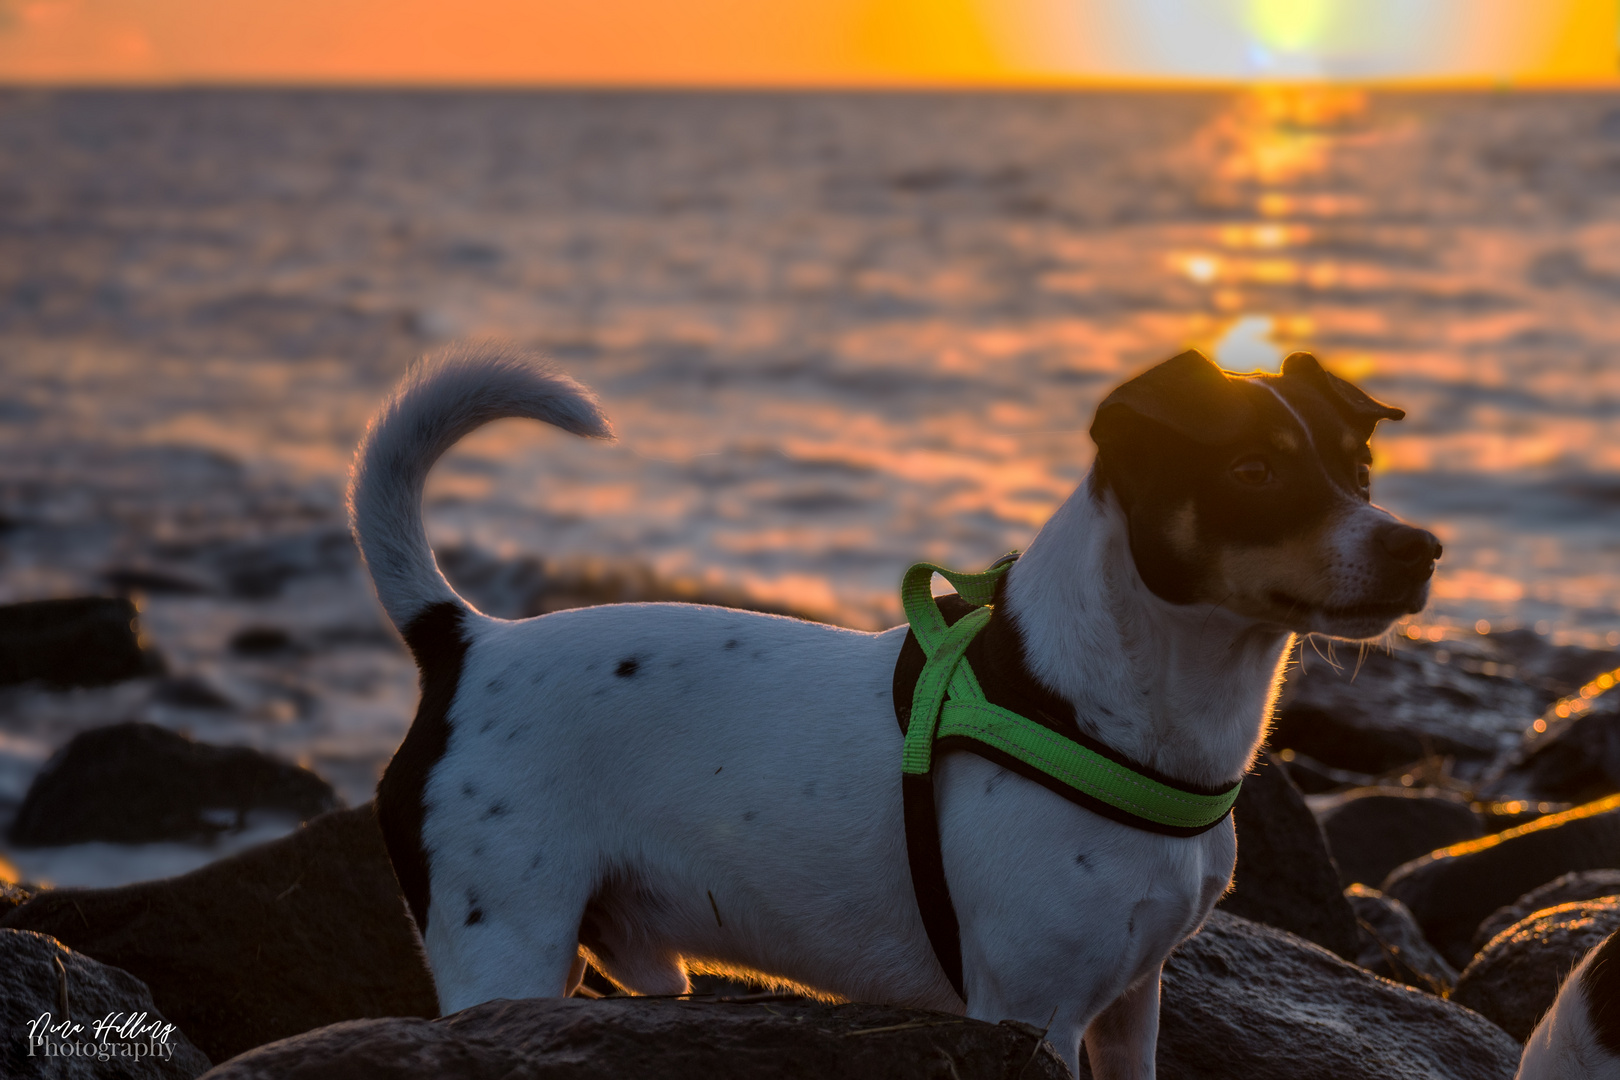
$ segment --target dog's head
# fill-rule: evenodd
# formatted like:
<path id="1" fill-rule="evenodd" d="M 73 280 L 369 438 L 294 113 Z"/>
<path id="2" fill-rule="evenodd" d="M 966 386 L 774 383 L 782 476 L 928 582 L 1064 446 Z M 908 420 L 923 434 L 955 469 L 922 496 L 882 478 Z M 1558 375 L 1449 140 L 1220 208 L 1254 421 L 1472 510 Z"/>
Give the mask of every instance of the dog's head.
<path id="1" fill-rule="evenodd" d="M 1156 595 L 1174 604 L 1213 603 L 1256 620 L 1296 631 L 1355 638 L 1376 637 L 1401 615 L 1421 611 L 1441 545 L 1431 533 L 1404 524 L 1370 501 L 1370 437 L 1378 420 L 1405 416 L 1325 370 L 1310 353 L 1294 353 L 1284 361 L 1281 374 L 1229 374 L 1191 350 L 1153 368 L 1115 390 L 1100 404 L 1090 433 L 1098 446 L 1096 490 L 1113 492 L 1128 521 L 1130 548 L 1141 578 Z"/>

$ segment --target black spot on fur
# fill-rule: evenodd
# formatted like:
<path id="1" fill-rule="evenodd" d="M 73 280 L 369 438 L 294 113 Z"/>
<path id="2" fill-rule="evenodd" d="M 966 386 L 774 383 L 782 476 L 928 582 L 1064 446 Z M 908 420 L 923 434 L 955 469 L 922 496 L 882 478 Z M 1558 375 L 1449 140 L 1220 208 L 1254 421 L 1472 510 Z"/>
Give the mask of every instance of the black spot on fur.
<path id="1" fill-rule="evenodd" d="M 1620 934 L 1613 934 L 1599 946 L 1597 954 L 1582 975 L 1582 987 L 1586 994 L 1589 1015 L 1596 1040 L 1609 1055 L 1620 1056 Z"/>
<path id="2" fill-rule="evenodd" d="M 495 728 L 497 722 L 493 719 L 488 719 L 479 726 L 479 734 L 487 734 Z"/>
<path id="3" fill-rule="evenodd" d="M 489 680 L 486 685 L 486 689 L 492 693 L 499 693 L 504 690 L 504 682 L 499 678 Z"/>
<path id="4" fill-rule="evenodd" d="M 1076 854 L 1075 859 L 1075 864 L 1082 868 L 1088 868 L 1086 853 L 1081 852 Z"/>
<path id="5" fill-rule="evenodd" d="M 401 889 L 420 931 L 426 933 L 430 900 L 430 866 L 422 841 L 422 825 L 425 814 L 424 793 L 429 776 L 444 754 L 450 733 L 447 714 L 459 684 L 468 646 L 461 629 L 465 610 L 451 601 L 430 606 L 415 617 L 402 633 L 419 669 L 421 690 L 417 713 L 408 734 L 387 767 L 378 786 L 376 802 L 379 825 Z"/>
<path id="6" fill-rule="evenodd" d="M 615 669 L 615 676 L 622 678 L 630 678 L 636 675 L 640 666 L 639 660 L 633 656 L 620 660 Z"/>
<path id="7" fill-rule="evenodd" d="M 739 647 L 740 643 L 737 639 L 729 639 L 724 644 L 724 649 L 729 650 L 734 650 Z"/>
<path id="8" fill-rule="evenodd" d="M 508 811 L 503 801 L 497 801 L 489 806 L 482 816 L 483 821 L 491 818 L 505 815 Z"/>
<path id="9" fill-rule="evenodd" d="M 474 907 L 468 913 L 464 925 L 471 926 L 478 924 L 482 921 L 483 915 L 481 909 Z"/>
<path id="10" fill-rule="evenodd" d="M 746 812 L 743 816 L 743 820 L 746 822 L 750 822 L 756 819 L 759 812 L 751 810 Z"/>
<path id="11" fill-rule="evenodd" d="M 461 793 L 464 797 L 471 798 L 476 797 L 476 787 L 470 782 L 464 782 L 461 787 Z"/>
<path id="12" fill-rule="evenodd" d="M 803 785 L 801 789 L 801 794 L 807 798 L 815 798 L 817 791 L 817 786 L 815 781 L 810 781 Z"/>

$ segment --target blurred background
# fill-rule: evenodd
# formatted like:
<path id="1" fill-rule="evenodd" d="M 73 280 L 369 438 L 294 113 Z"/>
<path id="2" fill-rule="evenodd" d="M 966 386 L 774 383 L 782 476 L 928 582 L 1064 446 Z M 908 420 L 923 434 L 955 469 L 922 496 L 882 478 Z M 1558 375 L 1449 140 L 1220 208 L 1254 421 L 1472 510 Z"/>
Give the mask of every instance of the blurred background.
<path id="1" fill-rule="evenodd" d="M 872 629 L 898 623 L 897 580 L 919 558 L 975 569 L 1028 539 L 1089 468 L 1091 410 L 1112 385 L 1192 344 L 1234 369 L 1271 369 L 1298 347 L 1410 414 L 1375 437 L 1374 499 L 1439 534 L 1447 547 L 1430 608 L 1398 633 L 1433 641 L 1522 626 L 1561 644 L 1620 646 L 1620 21 L 1614 0 L 601 0 L 390 0 L 0 0 L 0 603 L 116 593 L 138 605 L 141 640 L 164 672 L 69 690 L 28 682 L 0 688 L 0 821 L 13 813 L 46 757 L 76 731 L 136 717 L 213 742 L 253 746 L 314 767 L 350 804 L 365 800 L 415 708 L 415 672 L 381 616 L 346 533 L 341 492 L 366 417 L 412 359 L 456 339 L 499 338 L 539 349 L 599 392 L 622 437 L 589 446 L 529 423 L 496 424 L 453 451 L 428 484 L 428 529 L 454 582 L 487 611 L 511 617 L 606 599 L 692 597 L 760 606 Z M 86 844 L 10 851 L 25 874 L 70 883 L 122 880 L 196 866 L 219 847 Z"/>

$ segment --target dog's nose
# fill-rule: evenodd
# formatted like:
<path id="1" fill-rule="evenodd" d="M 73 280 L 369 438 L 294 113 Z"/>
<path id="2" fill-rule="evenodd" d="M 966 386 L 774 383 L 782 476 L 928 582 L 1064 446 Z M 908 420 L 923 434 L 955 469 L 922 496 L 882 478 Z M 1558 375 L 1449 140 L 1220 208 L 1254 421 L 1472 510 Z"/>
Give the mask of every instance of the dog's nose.
<path id="1" fill-rule="evenodd" d="M 1397 523 L 1392 523 L 1384 528 L 1379 537 L 1380 543 L 1388 554 L 1398 563 L 1414 567 L 1437 560 L 1442 556 L 1443 548 L 1437 538 L 1428 531 Z"/>

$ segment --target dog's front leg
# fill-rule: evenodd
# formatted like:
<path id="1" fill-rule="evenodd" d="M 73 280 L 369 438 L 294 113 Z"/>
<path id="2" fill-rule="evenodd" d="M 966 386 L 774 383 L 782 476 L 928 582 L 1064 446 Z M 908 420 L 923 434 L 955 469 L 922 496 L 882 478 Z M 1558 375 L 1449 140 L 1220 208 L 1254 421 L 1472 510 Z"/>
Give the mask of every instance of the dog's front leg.
<path id="1" fill-rule="evenodd" d="M 1092 1073 L 1096 1080 L 1153 1080 L 1155 1073 L 1155 1058 L 1159 1021 L 1160 991 L 1160 972 L 1157 968 L 1131 986 L 1093 1020 L 1085 1032 L 1084 1043 Z"/>

